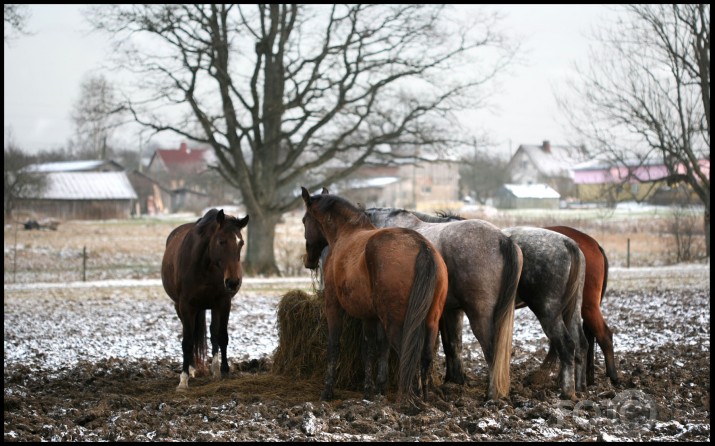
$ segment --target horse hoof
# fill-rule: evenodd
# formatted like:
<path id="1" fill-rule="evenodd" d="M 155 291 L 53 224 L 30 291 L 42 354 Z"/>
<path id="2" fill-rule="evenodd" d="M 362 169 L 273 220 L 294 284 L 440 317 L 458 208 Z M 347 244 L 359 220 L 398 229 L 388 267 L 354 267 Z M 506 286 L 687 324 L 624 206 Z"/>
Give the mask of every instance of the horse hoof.
<path id="1" fill-rule="evenodd" d="M 577 397 L 575 392 L 570 393 L 566 393 L 562 392 L 560 396 L 561 399 L 564 400 L 569 400 L 573 402 L 577 402 L 578 401 L 578 397 Z"/>

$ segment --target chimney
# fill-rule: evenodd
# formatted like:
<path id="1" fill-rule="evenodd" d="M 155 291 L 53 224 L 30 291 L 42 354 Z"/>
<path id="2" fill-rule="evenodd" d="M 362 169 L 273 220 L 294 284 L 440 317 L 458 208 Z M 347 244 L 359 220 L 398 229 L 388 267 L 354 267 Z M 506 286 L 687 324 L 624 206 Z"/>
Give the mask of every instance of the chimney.
<path id="1" fill-rule="evenodd" d="M 546 153 L 551 153 L 551 145 L 549 140 L 544 140 L 542 146 L 542 150 Z"/>
<path id="2" fill-rule="evenodd" d="M 180 152 L 185 153 L 187 153 L 187 144 L 184 142 L 183 141 L 180 145 Z"/>

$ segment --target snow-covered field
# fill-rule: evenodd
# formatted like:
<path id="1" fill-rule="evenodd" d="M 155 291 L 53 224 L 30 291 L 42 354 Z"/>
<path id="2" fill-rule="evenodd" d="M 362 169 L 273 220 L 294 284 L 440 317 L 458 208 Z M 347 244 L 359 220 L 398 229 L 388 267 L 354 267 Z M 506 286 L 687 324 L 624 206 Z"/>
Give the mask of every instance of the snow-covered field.
<path id="1" fill-rule="evenodd" d="M 48 369 L 55 369 L 72 364 L 78 359 L 93 360 L 110 357 L 125 358 L 179 358 L 181 326 L 170 300 L 163 290 L 160 280 L 110 280 L 96 282 L 44 283 L 5 285 L 4 320 L 4 362 L 25 362 Z M 280 297 L 285 290 L 298 288 L 311 293 L 313 285 L 310 278 L 246 278 L 240 291 L 233 301 L 229 327 L 231 357 L 236 360 L 257 359 L 271 355 L 277 346 L 276 311 Z M 684 264 L 669 267 L 653 268 L 610 268 L 609 290 L 641 290 L 645 293 L 672 282 L 675 276 L 679 287 L 710 285 L 710 265 Z M 515 347 L 531 351 L 546 347 L 546 338 L 535 316 L 527 310 L 516 312 L 514 339 Z M 632 349 L 645 342 L 673 340 L 669 333 L 655 333 L 645 340 L 634 326 L 612 324 L 618 331 L 614 347 L 616 351 Z M 631 307 L 630 311 L 649 314 L 659 318 L 669 317 L 663 312 L 674 311 L 667 302 L 656 297 L 644 301 L 645 307 Z M 481 350 L 466 322 L 463 341 L 472 348 L 464 349 L 471 354 L 481 355 Z M 606 295 L 603 312 L 608 323 L 613 317 L 609 312 L 612 302 Z M 709 310 L 695 317 L 709 328 Z M 709 338 L 697 342 L 704 342 L 709 350 Z M 103 327 L 98 331 L 99 322 Z"/>

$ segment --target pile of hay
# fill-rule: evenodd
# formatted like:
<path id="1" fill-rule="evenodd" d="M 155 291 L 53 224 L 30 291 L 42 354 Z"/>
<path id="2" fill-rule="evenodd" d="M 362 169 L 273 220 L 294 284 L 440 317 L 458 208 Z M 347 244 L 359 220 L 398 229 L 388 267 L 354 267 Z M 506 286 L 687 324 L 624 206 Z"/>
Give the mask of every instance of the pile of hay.
<path id="1" fill-rule="evenodd" d="M 279 343 L 274 353 L 272 370 L 274 374 L 303 379 L 315 379 L 322 383 L 324 379 L 327 365 L 327 322 L 324 310 L 324 301 L 321 290 L 312 295 L 299 290 L 291 290 L 282 297 L 278 307 L 277 315 L 279 338 Z M 361 340 L 362 324 L 360 320 L 344 315 L 340 346 L 340 354 L 337 362 L 335 387 L 355 391 L 362 391 L 364 383 L 364 370 L 361 351 Z M 396 391 L 397 359 L 397 355 L 391 351 L 389 362 L 388 390 Z"/>

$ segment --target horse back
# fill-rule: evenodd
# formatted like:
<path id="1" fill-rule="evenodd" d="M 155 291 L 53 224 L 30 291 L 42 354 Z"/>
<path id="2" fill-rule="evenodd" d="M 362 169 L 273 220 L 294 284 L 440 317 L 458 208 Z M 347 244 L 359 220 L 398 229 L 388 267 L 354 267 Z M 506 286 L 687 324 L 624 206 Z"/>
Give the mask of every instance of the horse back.
<path id="1" fill-rule="evenodd" d="M 583 306 L 586 307 L 592 306 L 599 307 L 605 290 L 607 271 L 607 259 L 602 248 L 596 240 L 587 234 L 570 227 L 564 226 L 551 226 L 545 228 L 569 237 L 577 243 L 584 256 L 585 262 L 585 274 L 584 287 Z"/>
<path id="2" fill-rule="evenodd" d="M 179 295 L 179 281 L 178 277 L 179 261 L 182 249 L 184 249 L 184 241 L 188 233 L 195 225 L 195 223 L 186 223 L 175 228 L 167 237 L 165 250 L 162 261 L 161 272 L 162 283 L 165 290 L 172 300 L 178 301 Z"/>

